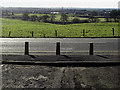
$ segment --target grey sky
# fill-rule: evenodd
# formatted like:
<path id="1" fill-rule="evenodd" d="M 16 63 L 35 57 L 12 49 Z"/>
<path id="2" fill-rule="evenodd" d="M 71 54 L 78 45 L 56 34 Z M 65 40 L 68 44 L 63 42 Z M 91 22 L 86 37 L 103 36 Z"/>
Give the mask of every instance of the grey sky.
<path id="1" fill-rule="evenodd" d="M 118 8 L 118 1 L 120 0 L 1 0 L 1 6 L 6 7 L 72 7 L 87 8 Z"/>

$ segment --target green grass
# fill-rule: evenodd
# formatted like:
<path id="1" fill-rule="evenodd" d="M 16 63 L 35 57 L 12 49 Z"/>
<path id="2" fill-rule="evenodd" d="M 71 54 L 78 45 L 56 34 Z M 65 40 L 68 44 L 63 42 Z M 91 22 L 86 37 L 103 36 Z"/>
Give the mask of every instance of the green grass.
<path id="1" fill-rule="evenodd" d="M 55 24 L 45 23 L 26 21 L 11 19 L 2 19 L 2 36 L 5 37 L 9 37 L 9 31 L 11 31 L 11 37 L 32 37 L 31 31 L 32 32 L 33 30 L 34 34 L 34 37 L 55 37 L 55 30 L 59 31 L 58 32 L 58 37 L 83 37 L 83 29 L 85 29 L 86 33 L 85 32 L 85 37 L 106 37 L 113 36 L 112 28 L 115 28 L 115 36 L 118 36 L 118 23 L 113 23 L 115 22 L 109 23 L 85 23 L 77 24 L 61 25 Z"/>

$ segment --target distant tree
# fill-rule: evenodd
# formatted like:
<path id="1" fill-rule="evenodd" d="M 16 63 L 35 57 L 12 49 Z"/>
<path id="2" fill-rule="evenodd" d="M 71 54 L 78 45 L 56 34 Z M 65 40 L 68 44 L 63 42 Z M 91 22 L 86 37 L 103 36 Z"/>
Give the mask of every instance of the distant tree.
<path id="1" fill-rule="evenodd" d="M 7 10 L 3 11 L 2 10 L 2 15 L 5 16 L 9 16 L 9 11 Z"/>
<path id="2" fill-rule="evenodd" d="M 99 14 L 95 11 L 92 11 L 91 14 L 91 16 L 97 16 Z"/>
<path id="3" fill-rule="evenodd" d="M 12 14 L 13 15 L 14 15 L 13 11 Z"/>
<path id="4" fill-rule="evenodd" d="M 22 17 L 22 20 L 29 20 L 29 16 L 28 13 L 24 13 Z"/>
<path id="5" fill-rule="evenodd" d="M 91 16 L 90 18 L 89 16 L 89 22 L 95 23 L 93 22 L 99 22 L 99 19 L 96 17 Z"/>
<path id="6" fill-rule="evenodd" d="M 48 18 L 50 18 L 47 14 L 42 16 L 42 20 L 43 22 L 47 22 L 48 20 Z"/>
<path id="7" fill-rule="evenodd" d="M 80 21 L 80 19 L 76 18 L 75 18 L 71 21 L 74 23 L 79 23 Z"/>
<path id="8" fill-rule="evenodd" d="M 51 14 L 50 17 L 50 21 L 53 22 L 55 21 L 55 14 Z"/>
<path id="9" fill-rule="evenodd" d="M 31 15 L 29 19 L 31 20 L 29 21 L 37 21 L 38 17 L 37 15 L 33 15 L 32 16 Z"/>
<path id="10" fill-rule="evenodd" d="M 61 19 L 62 24 L 64 24 L 68 22 L 68 16 L 66 14 L 62 13 L 61 16 L 60 21 Z"/>
<path id="11" fill-rule="evenodd" d="M 105 17 L 106 22 L 111 22 L 111 18 L 108 16 Z"/>
<path id="12" fill-rule="evenodd" d="M 98 12 L 96 11 L 87 11 L 87 14 L 91 17 L 97 16 L 98 14 Z"/>
<path id="13" fill-rule="evenodd" d="M 42 19 L 42 16 L 40 16 L 37 18 L 37 19 L 39 23 Z"/>
<path id="14" fill-rule="evenodd" d="M 118 14 L 119 14 L 117 10 L 112 10 L 110 13 L 110 17 L 114 19 L 115 22 L 119 21 L 118 20 Z"/>
<path id="15" fill-rule="evenodd" d="M 99 14 L 95 11 L 89 11 L 89 22 L 99 22 L 99 19 L 96 17 L 94 17 L 98 15 Z"/>

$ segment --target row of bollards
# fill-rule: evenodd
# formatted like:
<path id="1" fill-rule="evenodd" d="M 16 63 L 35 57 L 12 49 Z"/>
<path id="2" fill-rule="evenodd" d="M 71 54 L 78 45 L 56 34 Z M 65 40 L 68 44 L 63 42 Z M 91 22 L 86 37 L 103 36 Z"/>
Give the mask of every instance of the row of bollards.
<path id="1" fill-rule="evenodd" d="M 29 42 L 25 42 L 25 55 L 29 55 Z M 56 55 L 60 55 L 60 42 L 57 42 L 56 45 Z M 93 43 L 90 43 L 90 46 L 89 55 L 93 55 Z"/>

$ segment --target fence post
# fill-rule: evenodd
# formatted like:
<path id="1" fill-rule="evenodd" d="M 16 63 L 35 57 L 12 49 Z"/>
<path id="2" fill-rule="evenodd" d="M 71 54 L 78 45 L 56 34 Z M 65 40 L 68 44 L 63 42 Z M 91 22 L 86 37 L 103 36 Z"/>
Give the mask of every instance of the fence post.
<path id="1" fill-rule="evenodd" d="M 11 31 L 9 31 L 9 36 L 10 38 Z"/>
<path id="2" fill-rule="evenodd" d="M 55 35 L 57 38 L 57 30 L 55 30 Z"/>
<path id="3" fill-rule="evenodd" d="M 85 30 L 83 28 L 83 38 L 85 35 Z"/>
<path id="4" fill-rule="evenodd" d="M 25 55 L 29 55 L 29 43 L 27 42 L 25 42 Z"/>
<path id="5" fill-rule="evenodd" d="M 60 55 L 60 42 L 57 42 L 56 45 L 56 55 Z"/>
<path id="6" fill-rule="evenodd" d="M 89 55 L 93 55 L 93 43 L 90 43 Z"/>
<path id="7" fill-rule="evenodd" d="M 33 30 L 32 32 L 32 38 L 33 36 Z"/>
<path id="8" fill-rule="evenodd" d="M 45 38 L 45 34 L 43 34 L 44 39 Z"/>
<path id="9" fill-rule="evenodd" d="M 113 34 L 114 37 L 114 28 L 112 28 Z"/>

